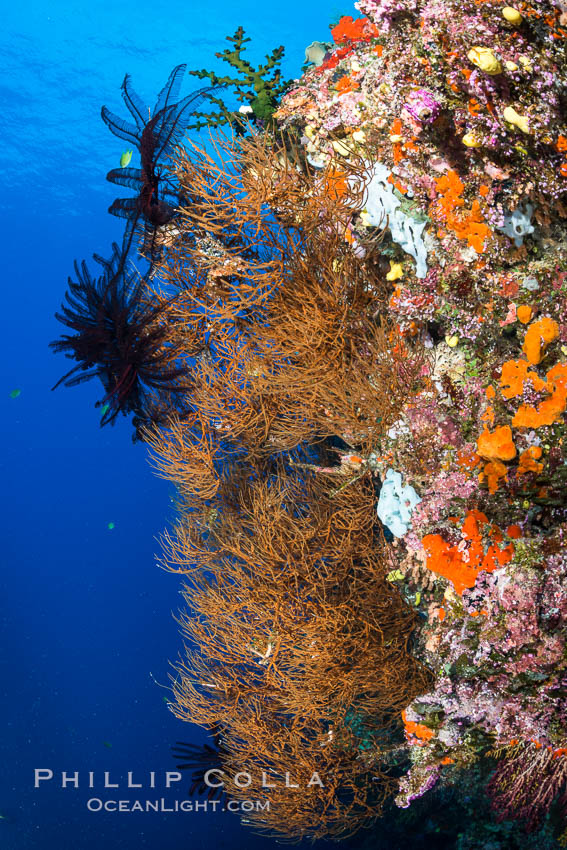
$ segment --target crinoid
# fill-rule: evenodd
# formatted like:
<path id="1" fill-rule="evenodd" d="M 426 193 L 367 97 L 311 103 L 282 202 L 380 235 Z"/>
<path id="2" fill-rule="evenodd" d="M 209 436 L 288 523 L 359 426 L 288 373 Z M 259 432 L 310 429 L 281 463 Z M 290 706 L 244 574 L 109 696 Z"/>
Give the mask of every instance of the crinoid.
<path id="1" fill-rule="evenodd" d="M 77 361 L 76 365 L 55 384 L 54 389 L 60 385 L 74 386 L 96 376 L 102 381 L 106 396 L 96 405 L 104 407 L 100 425 L 114 422 L 119 413 L 134 414 L 137 427 L 164 419 L 175 405 L 176 399 L 190 389 L 185 380 L 186 367 L 180 364 L 178 347 L 171 343 L 163 314 L 169 305 L 169 300 L 153 303 L 146 299 L 146 279 L 135 272 L 128 273 L 125 268 L 125 258 L 115 242 L 110 260 L 93 255 L 105 272 L 96 280 L 90 273 L 85 262 L 75 263 L 76 281 L 69 278 L 66 300 L 56 318 L 76 333 L 50 343 L 50 347 Z"/>
<path id="2" fill-rule="evenodd" d="M 111 170 L 107 175 L 108 181 L 137 191 L 136 197 L 116 199 L 109 208 L 110 213 L 128 220 L 130 227 L 124 236 L 124 249 L 127 253 L 135 233 L 143 237 L 143 249 L 150 262 L 154 260 L 161 244 L 157 234 L 172 221 L 180 204 L 179 189 L 163 160 L 171 154 L 175 146 L 180 144 L 193 115 L 193 111 L 211 93 L 217 90 L 217 86 L 202 88 L 177 102 L 182 80 L 187 66 L 182 64 L 174 68 L 160 93 L 152 114 L 132 88 L 130 75 L 126 75 L 122 84 L 122 94 L 127 107 L 134 120 L 134 124 L 122 120 L 103 106 L 101 112 L 102 118 L 113 134 L 136 146 L 141 156 L 141 168 L 119 168 Z"/>
<path id="3" fill-rule="evenodd" d="M 173 757 L 177 760 L 182 758 L 182 762 L 176 765 L 178 770 L 191 770 L 191 785 L 188 792 L 189 797 L 196 793 L 202 795 L 206 793 L 207 799 L 221 798 L 225 794 L 219 775 L 223 766 L 221 757 L 224 750 L 222 739 L 221 726 L 215 726 L 211 731 L 211 735 L 214 742 L 214 747 L 206 743 L 200 747 L 196 745 L 178 741 L 171 749 Z M 207 775 L 210 771 L 214 771 L 211 775 Z"/>

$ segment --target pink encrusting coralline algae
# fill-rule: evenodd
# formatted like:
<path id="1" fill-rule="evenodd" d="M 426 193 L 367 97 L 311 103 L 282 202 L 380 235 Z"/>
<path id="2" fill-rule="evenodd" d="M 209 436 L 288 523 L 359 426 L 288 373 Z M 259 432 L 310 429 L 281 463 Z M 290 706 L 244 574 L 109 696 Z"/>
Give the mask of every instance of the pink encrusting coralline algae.
<path id="1" fill-rule="evenodd" d="M 345 16 L 332 30 L 334 44 L 320 65 L 309 67 L 282 100 L 275 117 L 282 129 L 297 130 L 311 167 L 322 174 L 347 172 L 353 157 L 365 164 L 365 194 L 344 226 L 345 238 L 360 258 L 372 256 L 379 237 L 379 263 L 391 294 L 384 308 L 396 322 L 408 358 L 422 356 L 425 386 L 411 396 L 397 423 L 377 436 L 371 467 L 382 480 L 399 472 L 405 488 L 415 493 L 405 534 L 396 533 L 392 549 L 398 567 L 389 575 L 409 602 L 424 614 L 424 623 L 416 650 L 437 677 L 434 688 L 407 707 L 404 721 L 431 730 L 427 740 L 410 735 L 406 744 L 413 767 L 400 781 L 399 805 L 406 806 L 433 787 L 456 781 L 459 771 L 487 753 L 504 762 L 523 746 L 525 760 L 542 749 L 557 759 L 567 759 L 567 585 L 565 539 L 567 504 L 567 243 L 565 227 L 567 216 L 567 8 L 557 0 L 522 0 L 509 6 L 495 0 L 360 0 L 354 5 L 363 18 Z M 553 770 L 553 794 L 540 774 L 548 804 L 567 790 L 567 771 Z M 497 781 L 493 795 L 504 805 Z"/>

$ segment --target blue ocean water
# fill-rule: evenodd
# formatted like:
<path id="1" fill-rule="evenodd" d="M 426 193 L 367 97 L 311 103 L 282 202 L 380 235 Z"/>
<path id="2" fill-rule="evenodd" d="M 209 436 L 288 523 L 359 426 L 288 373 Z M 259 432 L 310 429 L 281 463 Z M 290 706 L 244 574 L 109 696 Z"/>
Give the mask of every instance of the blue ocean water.
<path id="1" fill-rule="evenodd" d="M 276 46 L 285 45 L 284 77 L 299 76 L 306 44 L 329 36 L 328 23 L 342 13 L 353 14 L 350 4 L 336 9 L 332 0 L 289 0 L 285 5 L 223 0 L 212 5 L 173 0 L 167 4 L 29 0 L 4 7 L 0 32 L 2 141 L 0 145 L 3 305 L 0 312 L 2 353 L 0 360 L 2 521 L 3 533 L 0 580 L 1 672 L 0 846 L 5 850 L 68 848 L 76 850 L 153 847 L 263 848 L 277 845 L 269 839 L 255 837 L 241 827 L 236 816 L 218 813 L 89 813 L 85 802 L 92 797 L 127 799 L 154 797 L 183 798 L 189 781 L 177 793 L 161 791 L 164 772 L 175 768 L 168 748 L 177 740 L 201 743 L 205 733 L 172 717 L 157 682 L 165 683 L 182 644 L 172 615 L 180 606 L 179 579 L 157 568 L 158 537 L 172 517 L 172 487 L 152 473 L 144 444 L 131 444 L 132 426 L 123 419 L 114 427 L 99 428 L 101 385 L 93 381 L 72 389 L 49 390 L 72 364 L 47 348 L 64 330 L 52 316 L 61 304 L 74 258 L 89 260 L 94 251 L 108 257 L 112 240 L 121 240 L 122 223 L 105 212 L 118 191 L 104 179 L 126 145 L 110 134 L 100 118 L 101 104 L 127 118 L 119 88 L 125 73 L 131 74 L 136 91 L 152 106 L 172 67 L 185 61 L 189 68 L 224 68 L 214 55 L 241 24 L 252 38 L 247 53 L 255 64 Z M 35 768 L 53 771 L 53 779 L 33 788 Z M 115 792 L 101 790 L 105 771 L 123 786 Z M 145 788 L 134 793 L 123 787 L 128 770 Z M 61 787 L 63 773 L 79 773 L 79 788 Z M 187 76 L 181 95 L 202 83 Z M 148 791 L 151 770 L 156 772 L 156 792 Z M 89 771 L 94 772 L 94 789 L 87 788 Z"/>

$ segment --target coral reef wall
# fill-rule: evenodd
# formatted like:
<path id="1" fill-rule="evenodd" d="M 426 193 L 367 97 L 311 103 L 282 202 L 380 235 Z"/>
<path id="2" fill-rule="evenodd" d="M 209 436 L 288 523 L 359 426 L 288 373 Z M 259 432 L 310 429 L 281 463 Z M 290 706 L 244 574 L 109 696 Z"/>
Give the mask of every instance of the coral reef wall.
<path id="1" fill-rule="evenodd" d="M 496 759 L 499 765 L 488 787 L 500 817 L 518 817 L 533 830 L 549 812 L 565 807 L 566 702 L 565 410 L 567 401 L 567 353 L 565 195 L 567 187 L 566 62 L 567 11 L 560 2 L 517 2 L 513 7 L 489 0 L 361 0 L 355 6 L 366 18 L 344 17 L 332 31 L 334 42 L 288 93 L 276 114 L 283 127 L 300 132 L 309 163 L 322 172 L 362 156 L 368 167 L 359 179 L 366 196 L 347 222 L 345 237 L 359 257 L 367 257 L 372 238 L 381 233 L 380 253 L 390 264 L 389 316 L 397 323 L 409 355 L 421 348 L 429 354 L 428 386 L 413 397 L 395 424 L 377 442 L 378 467 L 385 484 L 377 512 L 395 536 L 399 565 L 395 577 L 406 599 L 414 601 L 428 618 L 422 632 L 421 656 L 436 675 L 436 689 L 420 697 L 403 713 L 413 766 L 401 783 L 397 803 L 404 807 L 438 783 L 449 783 L 476 758 Z"/>
<path id="2" fill-rule="evenodd" d="M 164 537 L 163 565 L 184 577 L 185 610 L 178 617 L 186 642 L 172 681 L 174 714 L 211 730 L 217 744 L 199 763 L 214 755 L 226 778 L 224 793 L 235 801 L 254 797 L 269 805 L 246 816 L 251 826 L 290 838 L 341 838 L 396 810 L 401 824 L 421 798 L 455 799 L 474 774 L 476 799 L 492 801 L 485 825 L 510 843 L 520 828 L 551 844 L 567 843 L 567 601 L 565 412 L 567 405 L 567 126 L 566 10 L 564 2 L 519 0 L 512 8 L 494 0 L 359 0 L 360 17 L 344 16 L 331 29 L 332 40 L 307 46 L 305 73 L 289 85 L 279 80 L 280 47 L 257 70 L 243 60 L 244 30 L 239 29 L 222 55 L 241 78 L 194 72 L 214 85 L 232 86 L 245 107 L 234 114 L 210 89 L 207 96 L 220 112 L 180 115 L 192 96 L 159 111 L 172 140 L 165 182 L 153 119 L 139 128 L 148 167 L 114 169 L 109 179 L 140 194 L 115 203 L 128 223 L 122 255 L 116 246 L 98 281 L 79 265 L 61 318 L 76 334 L 53 345 L 79 362 L 62 380 L 71 385 L 96 375 L 105 383 L 105 423 L 134 412 L 137 435 L 152 447 L 156 468 L 178 487 L 178 521 Z M 180 136 L 182 128 L 231 124 L 234 135 L 214 134 L 211 154 Z M 138 239 L 151 267 L 143 279 L 126 276 L 126 262 Z M 476 828 L 458 835 L 459 850 L 489 842 Z M 183 66 L 177 66 L 163 91 L 178 93 Z M 112 116 L 108 123 L 124 137 L 123 121 Z"/>

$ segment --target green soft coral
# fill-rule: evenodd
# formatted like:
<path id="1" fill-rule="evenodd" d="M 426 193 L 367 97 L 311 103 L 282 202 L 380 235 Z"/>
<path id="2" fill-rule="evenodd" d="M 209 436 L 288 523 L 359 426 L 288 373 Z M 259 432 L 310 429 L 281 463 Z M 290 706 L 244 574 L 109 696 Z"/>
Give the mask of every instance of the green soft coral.
<path id="1" fill-rule="evenodd" d="M 240 77 L 219 76 L 214 72 L 203 69 L 188 72 L 201 79 L 209 79 L 212 86 L 224 86 L 234 89 L 238 101 L 249 105 L 255 118 L 269 123 L 283 94 L 293 81 L 282 81 L 280 64 L 284 54 L 284 46 L 276 47 L 270 55 L 266 55 L 266 63 L 255 68 L 241 55 L 245 50 L 244 44 L 252 40 L 246 36 L 243 27 L 239 27 L 234 35 L 226 39 L 233 44 L 233 49 L 227 48 L 222 52 L 216 53 L 216 57 L 226 62 L 239 73 Z M 211 114 L 195 112 L 196 123 L 190 128 L 197 129 L 207 126 L 213 128 L 226 124 L 236 125 L 236 129 L 243 129 L 243 116 L 238 112 L 230 111 L 221 98 L 209 97 L 210 101 L 218 107 L 219 111 Z"/>

